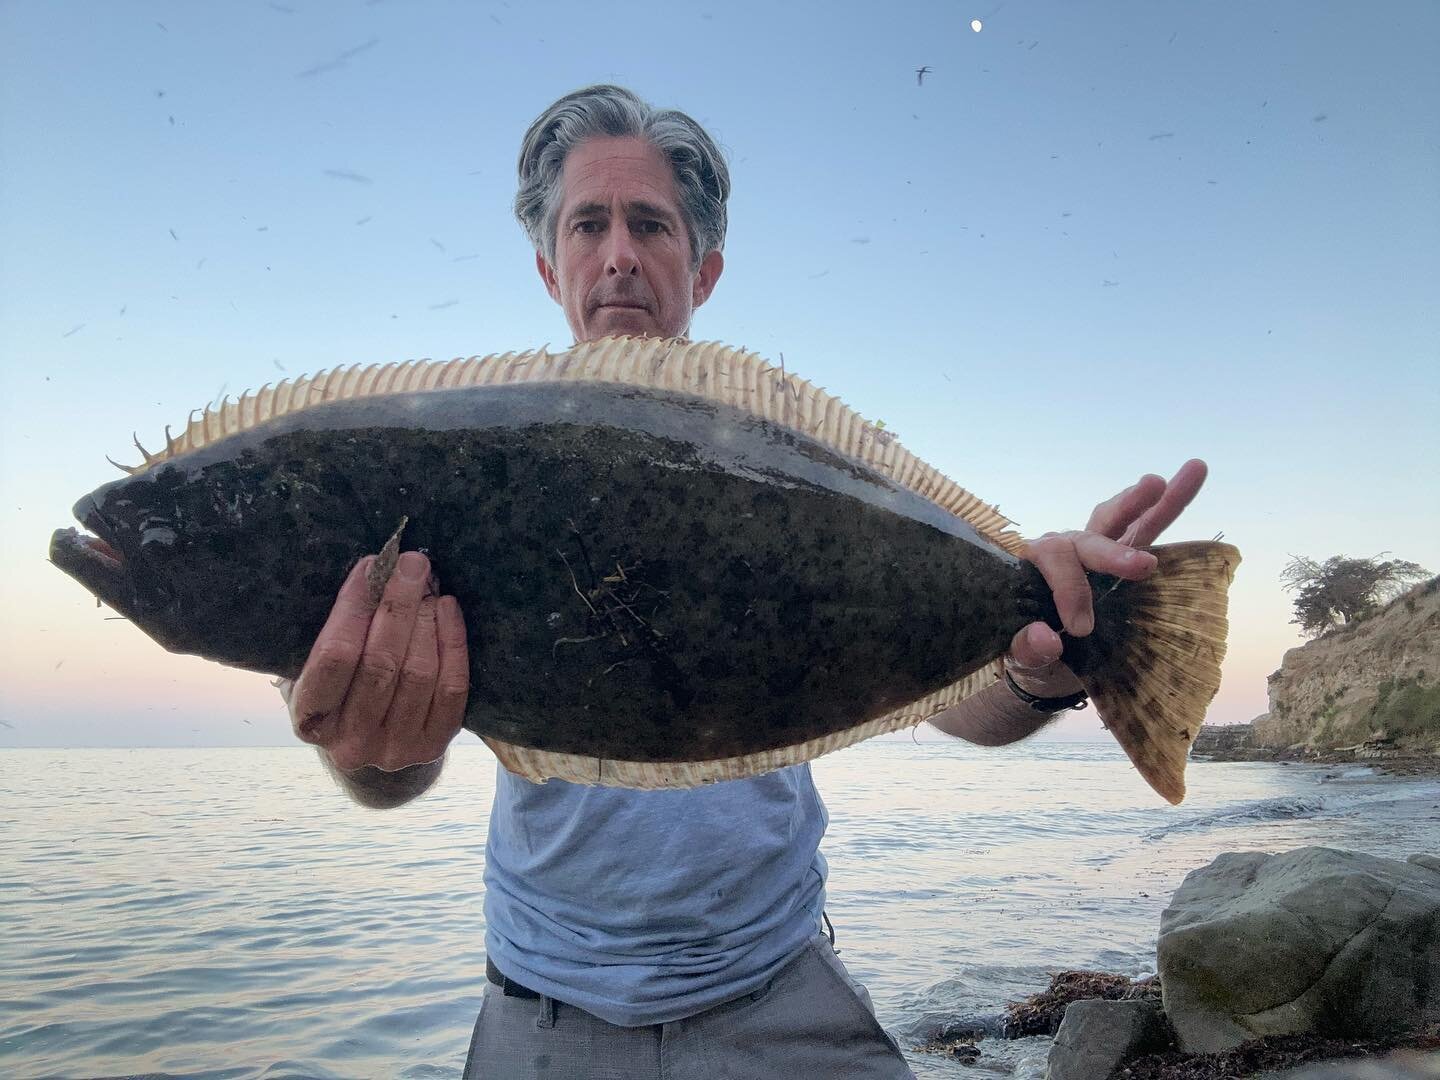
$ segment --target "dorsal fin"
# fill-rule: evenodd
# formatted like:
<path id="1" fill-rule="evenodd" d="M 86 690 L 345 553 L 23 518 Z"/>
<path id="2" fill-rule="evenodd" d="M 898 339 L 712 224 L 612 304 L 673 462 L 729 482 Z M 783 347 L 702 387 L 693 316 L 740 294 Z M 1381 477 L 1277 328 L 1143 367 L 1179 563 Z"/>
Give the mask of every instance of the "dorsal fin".
<path id="1" fill-rule="evenodd" d="M 860 460 L 973 526 L 986 540 L 1020 556 L 1025 546 L 1007 518 L 902 447 L 893 434 L 867 421 L 833 395 L 749 352 L 714 343 L 666 339 L 617 337 L 579 344 L 560 353 L 539 350 L 437 362 L 425 360 L 331 369 L 246 393 L 238 400 L 192 414 L 183 432 L 156 454 L 146 454 L 146 463 L 125 470 L 138 475 L 168 460 L 281 417 L 336 400 L 469 386 L 574 381 L 615 382 L 682 392 L 728 404 L 802 432 L 842 454 Z"/>

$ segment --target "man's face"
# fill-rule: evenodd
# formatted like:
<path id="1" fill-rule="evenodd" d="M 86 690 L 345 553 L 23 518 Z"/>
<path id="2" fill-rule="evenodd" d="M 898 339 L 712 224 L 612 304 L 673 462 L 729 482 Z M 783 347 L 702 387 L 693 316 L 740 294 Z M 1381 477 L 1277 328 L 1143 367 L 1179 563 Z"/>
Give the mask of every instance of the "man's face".
<path id="1" fill-rule="evenodd" d="M 691 270 L 689 239 L 670 165 L 648 141 L 638 137 L 596 137 L 579 144 L 567 156 L 562 176 L 563 195 L 556 223 L 556 263 L 552 268 L 538 252 L 535 262 L 551 296 L 562 306 L 577 343 L 615 334 L 681 337 L 688 333 L 692 311 L 707 299 L 724 265 L 719 251 L 707 254 L 698 270 Z"/>

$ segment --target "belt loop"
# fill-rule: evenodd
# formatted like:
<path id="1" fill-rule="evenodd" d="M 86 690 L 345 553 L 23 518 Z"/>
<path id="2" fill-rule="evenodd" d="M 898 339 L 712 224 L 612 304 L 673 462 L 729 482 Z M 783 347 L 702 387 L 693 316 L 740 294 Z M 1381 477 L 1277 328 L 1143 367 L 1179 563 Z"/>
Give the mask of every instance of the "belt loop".
<path id="1" fill-rule="evenodd" d="M 537 1020 L 537 1028 L 546 1029 L 555 1027 L 556 1021 L 556 1000 L 541 994 L 539 1001 L 539 1014 Z"/>

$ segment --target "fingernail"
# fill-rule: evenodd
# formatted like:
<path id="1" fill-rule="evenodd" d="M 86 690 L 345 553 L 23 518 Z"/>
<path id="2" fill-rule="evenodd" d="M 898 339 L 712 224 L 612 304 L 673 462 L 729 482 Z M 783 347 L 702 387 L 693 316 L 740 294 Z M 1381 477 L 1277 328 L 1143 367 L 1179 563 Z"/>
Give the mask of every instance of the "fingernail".
<path id="1" fill-rule="evenodd" d="M 1042 665 L 1049 665 L 1059 658 L 1061 651 L 1054 648 L 1054 640 L 1044 627 L 1032 626 L 1028 634 L 1029 642 L 1036 655 L 1040 660 Z"/>
<path id="2" fill-rule="evenodd" d="M 315 712 L 308 715 L 299 722 L 296 728 L 297 735 L 302 741 L 311 742 L 319 741 L 321 734 L 321 730 L 330 717 L 328 713 L 322 712 Z"/>
<path id="3" fill-rule="evenodd" d="M 397 565 L 397 572 L 402 580 L 409 582 L 417 582 L 425 579 L 428 574 L 428 559 L 416 552 L 405 552 L 399 558 Z"/>

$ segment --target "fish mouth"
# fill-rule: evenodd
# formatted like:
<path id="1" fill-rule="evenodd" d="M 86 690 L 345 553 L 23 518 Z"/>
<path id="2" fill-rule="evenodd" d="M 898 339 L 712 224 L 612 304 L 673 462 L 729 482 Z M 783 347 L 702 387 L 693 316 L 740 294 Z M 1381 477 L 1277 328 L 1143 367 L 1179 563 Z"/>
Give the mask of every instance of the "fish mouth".
<path id="1" fill-rule="evenodd" d="M 121 570 L 123 563 L 122 557 L 114 548 L 101 538 L 83 534 L 73 529 L 57 530 L 57 535 L 63 534 L 65 538 L 64 542 L 78 546 L 84 557 L 98 560 L 106 572 L 113 573 Z"/>
<path id="2" fill-rule="evenodd" d="M 127 617 L 132 609 L 131 600 L 133 593 L 124 557 L 103 535 L 94 535 L 69 527 L 55 530 L 52 536 L 49 549 L 50 561 L 89 590 L 100 600 Z M 88 497 L 75 507 L 76 517 L 97 533 L 106 533 L 106 523 L 93 500 Z"/>

